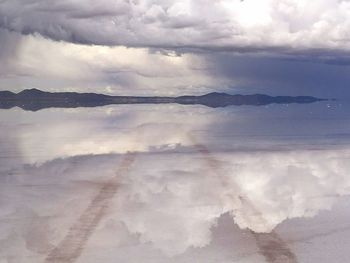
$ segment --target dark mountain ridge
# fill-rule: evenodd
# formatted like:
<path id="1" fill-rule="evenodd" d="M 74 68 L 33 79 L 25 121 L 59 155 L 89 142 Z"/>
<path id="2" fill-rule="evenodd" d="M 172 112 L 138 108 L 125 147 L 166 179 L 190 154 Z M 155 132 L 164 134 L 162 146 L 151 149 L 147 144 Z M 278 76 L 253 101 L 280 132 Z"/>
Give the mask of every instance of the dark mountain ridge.
<path id="1" fill-rule="evenodd" d="M 200 96 L 159 97 L 155 96 L 151 97 L 133 96 L 115 96 L 93 93 L 59 92 L 47 92 L 36 89 L 27 89 L 18 93 L 14 93 L 10 91 L 0 91 L 0 109 L 9 109 L 15 107 L 19 107 L 25 110 L 35 111 L 47 108 L 65 108 L 88 107 L 95 107 L 114 104 L 165 104 L 174 103 L 186 105 L 203 105 L 214 108 L 219 107 L 224 107 L 232 105 L 240 106 L 241 105 L 249 105 L 260 106 L 274 103 L 279 104 L 302 103 L 311 103 L 326 100 L 309 96 L 270 96 L 262 94 L 244 95 L 239 94 L 235 95 L 214 92 Z"/>

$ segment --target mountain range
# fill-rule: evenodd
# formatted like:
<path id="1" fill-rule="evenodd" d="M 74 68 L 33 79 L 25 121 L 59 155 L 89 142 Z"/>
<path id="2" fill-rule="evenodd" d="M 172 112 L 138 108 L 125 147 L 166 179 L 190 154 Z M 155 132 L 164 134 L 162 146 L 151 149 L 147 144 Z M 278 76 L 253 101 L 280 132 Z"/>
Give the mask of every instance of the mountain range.
<path id="1" fill-rule="evenodd" d="M 303 103 L 311 103 L 326 100 L 309 96 L 271 96 L 262 94 L 244 95 L 232 95 L 224 93 L 219 93 L 215 92 L 199 96 L 189 96 L 167 97 L 155 96 L 151 97 L 129 96 L 115 96 L 93 93 L 59 92 L 48 92 L 35 89 L 27 89 L 18 93 L 14 93 L 10 91 L 0 91 L 0 109 L 9 109 L 15 107 L 19 107 L 25 110 L 32 111 L 36 111 L 47 108 L 66 108 L 89 107 L 95 107 L 116 104 L 168 104 L 173 103 L 187 105 L 203 105 L 214 108 L 234 105 L 238 106 L 243 105 L 248 105 L 261 106 L 275 103 L 278 104 Z"/>

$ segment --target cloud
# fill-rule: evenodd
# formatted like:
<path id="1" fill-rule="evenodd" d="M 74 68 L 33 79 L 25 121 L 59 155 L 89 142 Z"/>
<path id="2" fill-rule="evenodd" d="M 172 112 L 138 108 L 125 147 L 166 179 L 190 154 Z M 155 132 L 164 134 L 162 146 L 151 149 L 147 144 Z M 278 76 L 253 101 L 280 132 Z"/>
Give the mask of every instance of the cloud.
<path id="1" fill-rule="evenodd" d="M 318 57 L 305 57 L 297 55 L 293 57 L 261 56 L 250 54 L 239 55 L 226 53 L 209 53 L 202 56 L 205 63 L 210 70 L 206 71 L 214 78 L 219 80 L 223 83 L 226 83 L 227 90 L 233 89 L 244 94 L 251 93 L 265 93 L 279 95 L 309 95 L 328 98 L 350 98 L 350 89 L 344 84 L 350 81 L 349 69 L 348 64 L 349 57 L 345 56 L 341 57 L 339 53 L 331 55 L 327 57 L 326 53 Z"/>
<path id="2" fill-rule="evenodd" d="M 4 77 L 12 74 L 14 70 L 14 59 L 15 61 L 17 54 L 19 44 L 20 45 L 22 38 L 19 34 L 9 32 L 9 31 L 4 29 L 0 29 L 0 62 L 1 60 L 0 69 L 0 77 L 2 78 Z"/>
<path id="3" fill-rule="evenodd" d="M 246 51 L 262 51 L 283 52 L 324 49 L 349 51 L 349 44 L 350 2 L 345 0 L 321 0 L 315 3 L 305 0 L 300 1 L 290 0 L 266 0 L 256 1 L 224 0 L 212 1 L 208 0 L 148 1 L 117 1 L 111 0 L 97 1 L 66 0 L 55 3 L 44 1 L 9 0 L 0 2 L 0 27 L 25 34 L 40 34 L 51 39 L 86 44 L 109 45 L 120 45 L 136 47 L 154 47 L 175 49 L 192 48 L 219 50 Z"/>
<path id="4" fill-rule="evenodd" d="M 316 58 L 298 55 L 293 57 L 249 54 L 232 54 L 231 52 L 179 53 L 173 51 L 154 49 L 81 45 L 63 42 L 58 42 L 38 36 L 22 36 L 17 33 L 2 30 L 1 45 L 0 89 L 17 91 L 34 87 L 49 91 L 63 91 L 96 92 L 120 95 L 176 95 L 193 94 L 200 95 L 214 91 L 224 91 L 230 93 L 264 93 L 274 95 L 309 95 L 321 97 L 338 98 L 350 97 L 349 88 L 344 84 L 350 81 L 349 77 L 348 56 L 341 56 L 339 52 Z"/>
<path id="5" fill-rule="evenodd" d="M 0 72 L 3 76 L 0 83 L 0 88 L 17 91 L 30 87 L 35 87 L 45 90 L 58 91 L 62 90 L 89 91 L 98 91 L 102 93 L 107 93 L 137 95 L 164 94 L 163 95 L 180 94 L 182 90 L 196 86 L 198 94 L 207 87 L 214 85 L 218 82 L 206 75 L 206 66 L 203 59 L 199 56 L 194 54 L 184 54 L 180 56 L 173 52 L 160 52 L 143 48 L 136 48 L 97 46 L 80 45 L 62 42 L 58 42 L 38 36 L 23 36 L 3 30 L 5 36 L 11 36 L 15 39 L 2 38 L 2 64 L 0 68 Z M 17 42 L 13 41 L 19 38 Z"/>
<path id="6" fill-rule="evenodd" d="M 17 0 L 9 1 L 0 1 L 0 77 L 0 89 L 17 91 L 32 87 L 52 91 L 89 91 L 122 95 L 167 95 L 202 94 L 214 91 L 224 91 L 230 93 L 263 93 L 275 95 L 307 95 L 331 98 L 350 98 L 350 92 L 344 83 L 349 82 L 349 6 L 349 1 L 323 0 L 311 4 L 307 1 L 246 0 L 190 1 L 99 1 L 65 0 L 53 3 L 41 0 L 31 1 Z"/>

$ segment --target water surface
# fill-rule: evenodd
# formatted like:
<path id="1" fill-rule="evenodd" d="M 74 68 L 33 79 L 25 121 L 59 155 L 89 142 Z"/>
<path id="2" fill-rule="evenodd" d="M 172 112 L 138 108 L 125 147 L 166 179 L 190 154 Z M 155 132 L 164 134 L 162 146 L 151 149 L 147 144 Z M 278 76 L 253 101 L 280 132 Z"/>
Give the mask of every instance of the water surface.
<path id="1" fill-rule="evenodd" d="M 35 112 L 26 112 L 17 108 L 0 111 L 0 262 L 92 262 L 264 262 L 345 262 L 349 256 L 350 182 L 350 104 L 335 101 L 301 105 L 280 105 L 231 107 L 216 109 L 203 106 L 165 105 L 125 105 L 71 109 L 48 109 Z"/>

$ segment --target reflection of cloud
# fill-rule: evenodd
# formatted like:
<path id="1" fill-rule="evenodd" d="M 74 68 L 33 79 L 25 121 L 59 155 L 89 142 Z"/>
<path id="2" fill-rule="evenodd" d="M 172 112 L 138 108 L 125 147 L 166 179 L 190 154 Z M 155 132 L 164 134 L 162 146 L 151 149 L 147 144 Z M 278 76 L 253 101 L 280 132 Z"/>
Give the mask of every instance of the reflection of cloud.
<path id="1" fill-rule="evenodd" d="M 178 255 L 192 247 L 206 247 L 211 241 L 212 229 L 223 214 L 231 216 L 240 228 L 246 228 L 259 232 L 268 232 L 288 218 L 309 217 L 316 215 L 320 210 L 330 209 L 340 196 L 349 194 L 349 181 L 347 177 L 349 151 L 337 149 L 337 143 L 328 148 L 326 144 L 318 145 L 320 150 L 304 150 L 313 147 L 309 135 L 317 136 L 345 129 L 339 120 L 329 121 L 325 112 L 319 111 L 320 120 L 312 119 L 295 128 L 300 108 L 270 115 L 282 107 L 276 107 L 274 112 L 262 107 L 258 113 L 253 108 L 238 108 L 215 110 L 203 107 L 192 107 L 190 113 L 187 107 L 168 105 L 156 106 L 137 105 L 132 107 L 108 107 L 90 110 L 46 110 L 35 113 L 23 112 L 15 109 L 0 113 L 3 121 L 1 125 L 2 131 L 1 149 L 4 156 L 15 155 L 10 161 L 1 160 L 0 195 L 0 254 L 17 262 L 24 261 L 15 255 L 30 255 L 34 262 L 38 262 L 63 240 L 68 230 L 73 226 L 104 183 L 115 176 L 121 155 L 129 151 L 138 151 L 137 158 L 128 176 L 118 175 L 120 185 L 107 213 L 91 238 L 93 248 L 113 245 L 121 249 L 125 246 L 155 247 L 167 255 Z M 280 135 L 283 139 L 283 147 L 274 147 L 274 140 Z M 38 224 L 44 226 L 43 234 L 38 233 Z M 287 140 L 292 132 L 296 141 Z M 324 118 L 333 125 L 325 126 Z M 199 142 L 207 145 L 193 147 Z M 347 144 L 343 144 L 341 149 L 347 149 Z M 348 117 L 333 114 L 339 118 Z M 250 135 L 257 135 L 251 140 Z M 29 244 L 31 238 L 36 240 Z"/>
<path id="2" fill-rule="evenodd" d="M 255 107 L 235 107 L 223 109 L 211 109 L 206 107 L 171 105 L 138 105 L 112 106 L 95 109 L 55 110 L 45 110 L 34 113 L 17 110 L 2 111 L 0 117 L 4 120 L 2 128 L 4 140 L 8 146 L 2 146 L 2 150 L 11 152 L 17 149 L 16 155 L 21 155 L 24 163 L 42 162 L 57 158 L 93 154 L 124 153 L 128 151 L 148 152 L 153 151 L 161 151 L 191 146 L 192 143 L 187 134 L 193 134 L 211 149 L 221 150 L 244 149 L 267 149 L 313 148 L 337 147 L 347 147 L 350 128 L 346 106 L 327 108 L 325 104 L 317 105 L 299 105 L 295 106 L 273 105 L 269 107 L 261 107 L 258 112 Z"/>
<path id="3" fill-rule="evenodd" d="M 110 207 L 110 211 L 101 224 L 101 232 L 107 227 L 116 235 L 109 237 L 115 241 L 116 245 L 131 241 L 132 237 L 126 233 L 122 225 L 132 234 L 137 234 L 141 242 L 150 243 L 170 256 L 183 252 L 190 247 L 203 247 L 211 242 L 211 229 L 222 214 L 230 213 L 239 228 L 247 228 L 259 232 L 268 232 L 286 219 L 315 216 L 320 210 L 330 209 L 339 196 L 350 194 L 350 182 L 347 176 L 350 166 L 350 152 L 346 150 L 324 150 L 320 151 L 259 152 L 238 152 L 212 153 L 219 167 L 217 171 L 208 170 L 204 156 L 199 153 L 184 153 L 176 152 L 139 154 L 128 176 L 119 176 L 120 187 Z M 40 242 L 34 247 L 28 247 L 32 254 L 47 250 L 48 245 L 57 244 L 88 205 L 101 183 L 114 176 L 120 156 L 111 154 L 98 156 L 83 156 L 51 161 L 39 166 L 25 166 L 7 178 L 7 184 L 1 184 L 1 200 L 8 200 L 2 212 L 2 222 L 8 221 L 2 227 L 0 231 L 3 240 L 11 239 L 13 246 L 19 242 L 24 233 L 32 233 L 32 225 L 27 225 L 28 217 L 48 218 L 47 244 L 42 247 Z M 19 235 L 10 237 L 12 231 L 17 231 Z M 16 253 L 12 251 L 5 249 L 5 253 Z"/>
<path id="4" fill-rule="evenodd" d="M 139 166 L 143 168 L 143 173 L 134 172 L 132 177 L 125 180 L 130 188 L 129 197 L 125 199 L 125 207 L 122 217 L 125 223 L 131 231 L 141 234 L 142 239 L 151 241 L 157 246 L 170 253 L 182 252 L 187 246 L 203 246 L 210 242 L 210 228 L 219 216 L 227 212 L 231 213 L 236 223 L 242 228 L 248 228 L 258 232 L 268 232 L 281 222 L 289 218 L 314 216 L 321 210 L 330 208 L 339 195 L 350 194 L 350 183 L 347 179 L 346 174 L 350 167 L 348 160 L 350 152 L 327 152 L 318 151 L 314 152 L 237 153 L 216 155 L 221 164 L 221 169 L 219 173 L 208 172 L 205 162 L 200 156 L 176 155 L 175 160 L 163 159 L 163 164 L 154 167 L 153 160 L 157 157 L 144 157 L 140 162 Z M 169 246 L 167 242 L 174 245 Z"/>
<path id="5" fill-rule="evenodd" d="M 35 113 L 25 113 L 26 119 L 31 125 L 17 127 L 18 135 L 16 143 L 24 156 L 24 162 L 32 163 L 45 161 L 61 157 L 66 157 L 78 155 L 115 153 L 125 153 L 129 151 L 135 151 L 144 152 L 154 150 L 164 150 L 173 149 L 180 146 L 188 146 L 190 143 L 187 137 L 189 131 L 206 127 L 210 121 L 213 110 L 206 108 L 195 108 L 190 115 L 185 111 L 186 107 L 166 105 L 156 106 L 152 105 L 140 106 L 135 105 L 131 107 L 120 106 L 101 108 L 97 110 L 80 110 L 62 113 L 62 111 L 43 111 Z M 15 116 L 22 116 L 21 112 L 13 112 Z M 9 124 L 4 130 L 13 129 Z M 18 120 L 14 116 L 14 124 Z M 40 129 L 41 133 L 36 132 Z"/>

